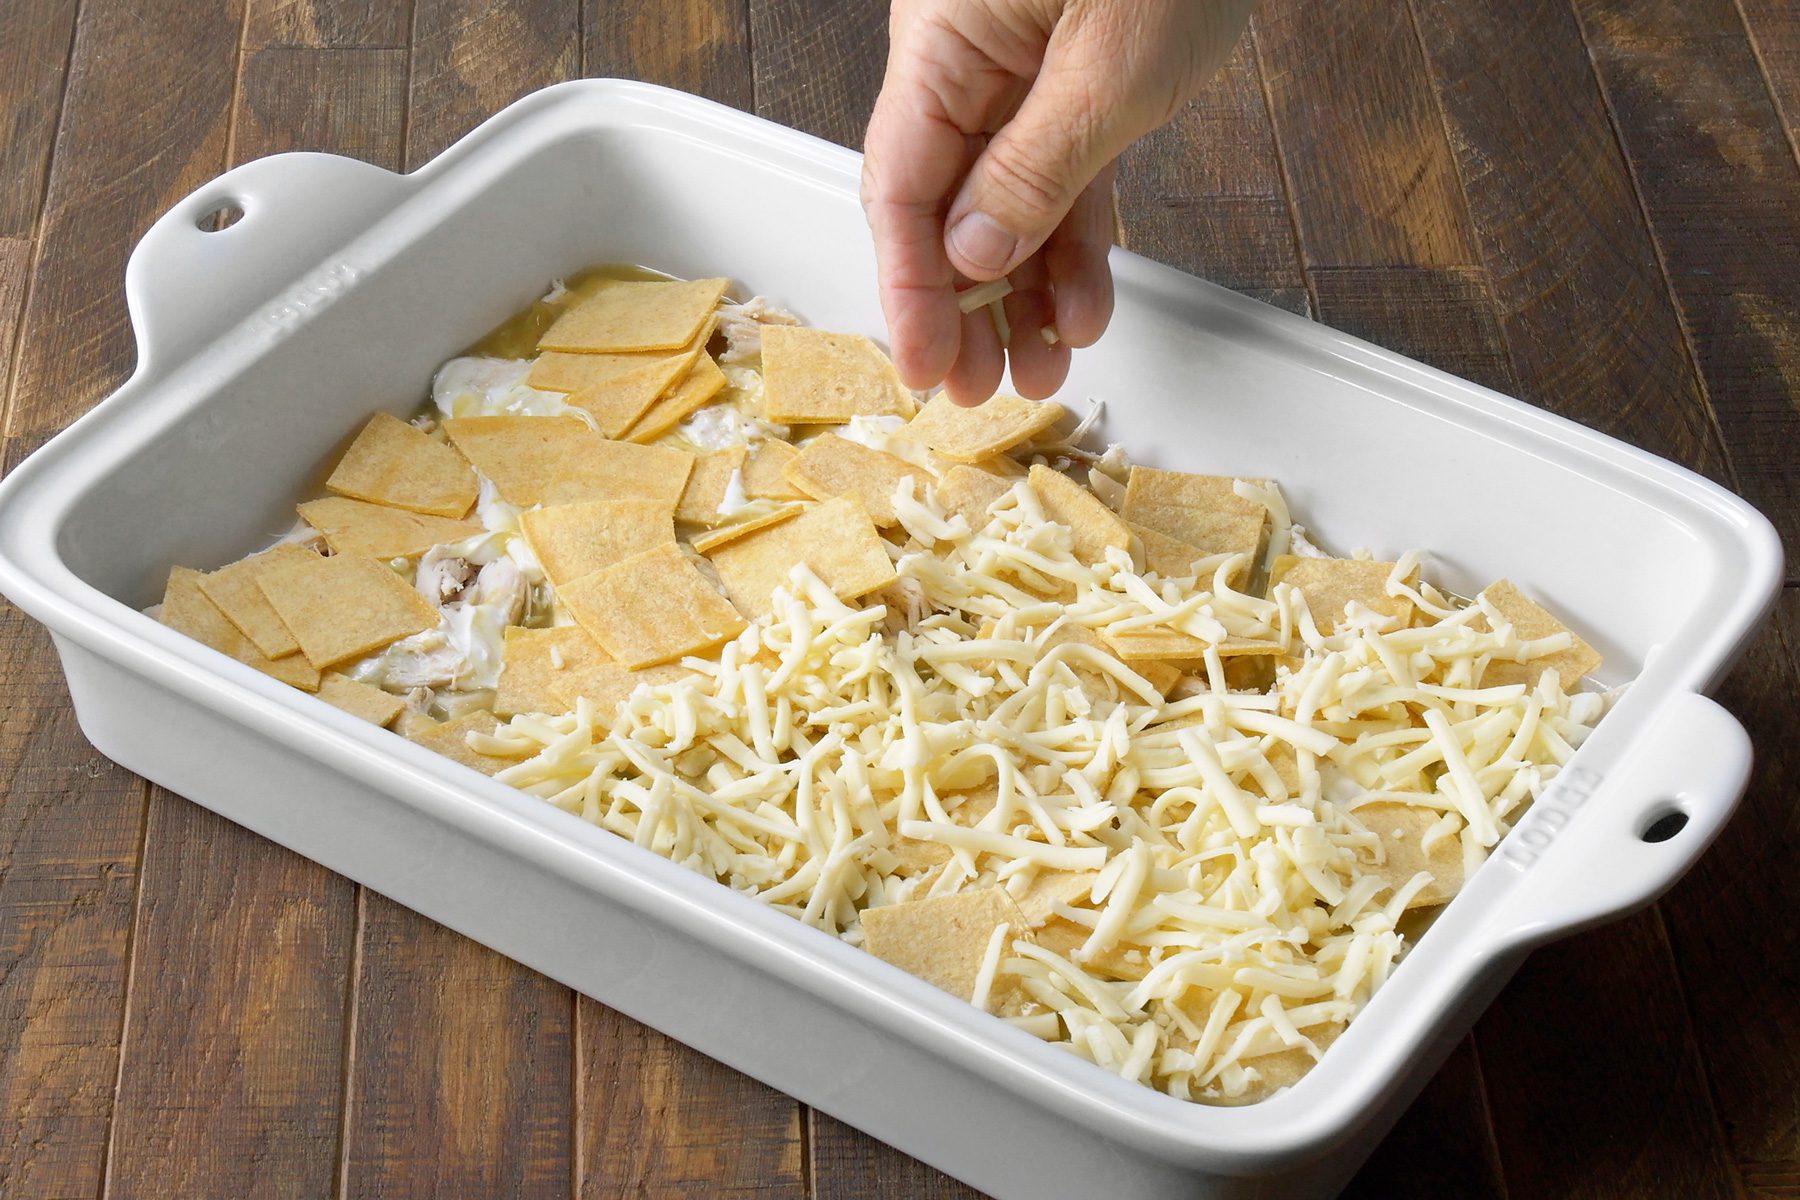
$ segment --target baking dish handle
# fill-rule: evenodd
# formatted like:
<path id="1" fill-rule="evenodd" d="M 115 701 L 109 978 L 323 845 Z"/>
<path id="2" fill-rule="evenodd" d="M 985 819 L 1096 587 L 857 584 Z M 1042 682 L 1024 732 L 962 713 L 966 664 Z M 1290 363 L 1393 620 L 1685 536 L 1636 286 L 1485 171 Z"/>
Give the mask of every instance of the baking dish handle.
<path id="1" fill-rule="evenodd" d="M 1752 760 L 1751 743 L 1740 722 L 1713 700 L 1689 691 L 1670 700 L 1642 733 L 1625 747 L 1621 760 L 1605 771 L 1574 765 L 1562 772 L 1495 852 L 1499 863 L 1531 876 L 1531 887 L 1516 886 L 1491 916 L 1492 945 L 1524 950 L 1637 910 L 1657 898 L 1688 870 L 1721 830 L 1746 788 Z M 1603 793 L 1623 793 L 1629 801 L 1596 803 Z"/>
<path id="2" fill-rule="evenodd" d="M 359 278 L 361 268 L 338 253 L 411 191 L 415 180 L 358 160 L 321 153 L 283 153 L 245 163 L 196 189 L 152 224 L 133 251 L 126 269 L 127 304 L 138 341 L 138 375 L 156 374 L 164 364 L 178 363 L 249 316 L 262 336 L 276 337 L 333 300 Z"/>

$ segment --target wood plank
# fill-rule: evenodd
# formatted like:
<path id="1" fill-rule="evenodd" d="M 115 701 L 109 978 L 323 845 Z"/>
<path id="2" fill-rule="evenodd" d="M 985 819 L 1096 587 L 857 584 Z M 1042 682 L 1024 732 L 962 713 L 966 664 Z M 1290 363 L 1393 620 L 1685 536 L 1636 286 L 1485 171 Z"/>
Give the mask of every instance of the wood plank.
<path id="1" fill-rule="evenodd" d="M 1800 252 L 1800 171 L 1731 0 L 1576 0 L 1575 6 L 1691 347 L 1739 485 L 1781 531 L 1790 561 L 1790 579 L 1800 575 L 1800 407 L 1800 280 L 1791 265 Z"/>
<path id="2" fill-rule="evenodd" d="M 814 1200 L 980 1200 L 982 1193 L 816 1110 L 811 1109 L 808 1140 L 811 1163 L 812 1193 Z"/>
<path id="3" fill-rule="evenodd" d="M 674 0 L 661 4 L 645 4 L 638 0 L 586 0 L 583 25 L 583 73 L 588 76 L 630 78 L 676 88 L 748 111 L 754 105 L 750 39 L 749 0 Z"/>
<path id="4" fill-rule="evenodd" d="M 0 430 L 4 429 L 13 365 L 16 360 L 17 338 L 31 266 L 33 241 L 26 237 L 0 237 Z"/>
<path id="5" fill-rule="evenodd" d="M 249 53 L 245 63 L 235 150 L 240 161 L 289 150 L 322 150 L 347 155 L 393 169 L 399 168 L 406 93 L 407 51 L 379 49 L 320 49 L 298 46 L 271 46 Z"/>
<path id="6" fill-rule="evenodd" d="M 579 999 L 579 1093 L 582 1097 L 579 1133 L 582 1176 L 579 1196 L 586 1200 L 642 1196 L 785 1197 L 801 1195 L 805 1188 L 800 1106 L 791 1099 L 585 997 Z"/>
<path id="7" fill-rule="evenodd" d="M 428 160 L 491 114 L 527 93 L 580 74 L 579 0 L 522 0 L 506 4 L 490 4 L 475 0 L 415 0 L 408 132 L 404 165 L 410 169 Z"/>
<path id="8" fill-rule="evenodd" d="M 571 1194 L 572 995 L 566 988 L 365 889 L 349 1097 L 344 1118 L 344 1198 L 398 1197 L 459 1199 L 466 1196 L 549 1197 L 565 1200 Z"/>
<path id="9" fill-rule="evenodd" d="M 1276 136 L 1293 201 L 1302 249 L 1309 266 L 1467 265 L 1478 261 L 1452 161 L 1406 7 L 1381 0 L 1330 0 L 1326 3 L 1270 0 L 1257 13 L 1255 31 Z"/>
<path id="10" fill-rule="evenodd" d="M 1462 180 L 1483 265 L 1488 267 L 1500 324 L 1525 398 L 1720 479 L 1727 472 L 1718 435 L 1683 348 L 1681 332 L 1572 14 L 1563 0 L 1524 0 L 1503 8 L 1467 0 L 1414 0 L 1417 23 Z"/>
<path id="11" fill-rule="evenodd" d="M 1487 1112 L 1478 1058 L 1472 1038 L 1465 1038 L 1344 1191 L 1344 1200 L 1405 1200 L 1409 1197 L 1430 1200 L 1453 1196 L 1460 1200 L 1505 1199 L 1508 1195 Z"/>
<path id="12" fill-rule="evenodd" d="M 1796 155 L 1800 157 L 1800 11 L 1788 0 L 1737 0 L 1738 8 L 1747 27 L 1767 85 L 1781 116 L 1785 130 Z"/>
<path id="13" fill-rule="evenodd" d="M 1662 902 L 1723 1125 L 1735 1156 L 1770 1175 L 1781 1162 L 1800 1175 L 1800 927 L 1784 916 L 1800 906 L 1800 824 L 1795 817 L 1795 796 L 1800 793 L 1800 600 L 1800 589 L 1788 588 L 1776 616 L 1720 690 L 1719 698 L 1749 729 L 1757 754 L 1752 782 L 1739 812 L 1689 875 Z"/>
<path id="14" fill-rule="evenodd" d="M 0 599 L 0 1193 L 12 1200 L 97 1196 L 101 1186 L 117 1068 L 145 792 L 142 781 L 103 758 L 80 734 L 50 641 L 42 627 Z M 6 447 L 4 467 L 14 466 L 33 445 L 14 441 Z"/>
<path id="15" fill-rule="evenodd" d="M 412 16 L 412 0 L 261 0 L 252 3 L 244 35 L 245 50 L 252 51 L 271 46 L 297 46 L 325 48 L 406 49 L 409 45 Z"/>
<path id="16" fill-rule="evenodd" d="M 1304 315 L 1309 310 L 1295 234 L 1252 39 L 1245 37 L 1221 71 L 1169 123 L 1134 144 L 1120 157 L 1116 188 L 1122 244 L 1139 253 Z"/>
<path id="17" fill-rule="evenodd" d="M 327 1195 L 335 1185 L 347 994 L 354 922 L 354 884 L 170 793 L 155 789 L 146 834 L 129 1012 L 107 1191 L 110 1200 L 174 1195 L 253 1196 Z"/>
<path id="18" fill-rule="evenodd" d="M 887 51 L 887 4 L 882 0 L 750 0 L 750 16 L 755 75 L 756 110 L 759 115 L 852 148 L 860 148 L 884 70 Z"/>
<path id="19" fill-rule="evenodd" d="M 29 237 L 33 232 L 44 195 L 46 172 L 60 114 L 77 11 L 76 0 L 33 0 L 0 5 L 0 237 Z"/>
<path id="20" fill-rule="evenodd" d="M 243 11 L 242 0 L 87 0 L 82 9 L 41 226 L 39 266 L 26 306 L 9 433 L 42 436 L 59 430 L 122 378 L 133 354 L 121 285 L 125 255 L 149 223 L 185 194 L 220 171 L 224 162 Z"/>

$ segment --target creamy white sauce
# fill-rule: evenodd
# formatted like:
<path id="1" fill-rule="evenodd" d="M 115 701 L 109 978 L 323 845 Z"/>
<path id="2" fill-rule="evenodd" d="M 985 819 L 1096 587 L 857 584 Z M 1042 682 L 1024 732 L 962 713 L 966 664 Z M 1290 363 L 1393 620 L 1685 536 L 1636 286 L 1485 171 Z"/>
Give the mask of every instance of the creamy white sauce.
<path id="1" fill-rule="evenodd" d="M 550 416 L 555 415 L 575 415 L 587 419 L 584 412 L 567 404 L 562 394 L 533 388 L 525 382 L 533 360 L 466 356 L 449 360 L 438 371 L 432 383 L 432 401 L 443 415 L 453 418 L 512 415 Z"/>

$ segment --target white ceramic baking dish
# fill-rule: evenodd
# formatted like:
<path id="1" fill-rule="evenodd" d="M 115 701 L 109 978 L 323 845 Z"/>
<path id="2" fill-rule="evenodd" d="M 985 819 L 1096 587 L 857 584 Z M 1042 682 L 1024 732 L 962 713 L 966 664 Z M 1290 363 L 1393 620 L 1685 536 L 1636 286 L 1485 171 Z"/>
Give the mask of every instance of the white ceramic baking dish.
<path id="1" fill-rule="evenodd" d="M 1644 905 L 1678 877 L 1714 837 L 1744 787 L 1751 751 L 1739 724 L 1702 695 L 1737 654 L 1777 591 L 1781 551 L 1770 525 L 1747 504 L 1694 474 L 1546 413 L 1125 252 L 1115 253 L 1119 311 L 1102 345 L 1080 354 L 1063 399 L 1107 398 L 1104 434 L 1154 465 L 1279 478 L 1300 517 L 1333 547 L 1432 548 L 1438 580 L 1465 591 L 1505 575 L 1528 587 L 1604 651 L 1608 680 L 1637 680 L 1590 741 L 1311 1074 L 1292 1090 L 1247 1109 L 1200 1108 L 1117 1079 L 793 920 L 213 653 L 144 617 L 171 562 L 205 567 L 235 558 L 280 534 L 338 446 L 371 410 L 411 411 L 436 364 L 539 294 L 550 279 L 590 263 L 637 261 L 685 275 L 728 274 L 826 326 L 882 333 L 852 152 L 691 97 L 638 84 L 588 80 L 545 89 L 511 107 L 407 177 L 334 156 L 288 154 L 241 166 L 183 200 L 145 234 L 125 274 L 140 363 L 129 383 L 17 468 L 0 488 L 0 590 L 53 631 L 82 728 L 101 752 L 144 775 L 999 1197 L 1323 1196 L 1346 1180 L 1533 945 Z M 1671 809 L 1689 818 L 1673 839 L 1651 844 L 1639 835 Z M 201 217 L 231 202 L 245 215 L 225 231 L 202 232 Z"/>

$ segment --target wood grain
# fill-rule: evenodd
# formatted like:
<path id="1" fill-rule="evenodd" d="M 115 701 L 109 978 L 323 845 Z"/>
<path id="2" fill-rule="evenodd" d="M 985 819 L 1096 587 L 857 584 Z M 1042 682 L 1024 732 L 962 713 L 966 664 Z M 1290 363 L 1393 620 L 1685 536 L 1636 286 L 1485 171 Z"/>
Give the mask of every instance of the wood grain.
<path id="1" fill-rule="evenodd" d="M 344 1117 L 344 1196 L 459 1199 L 471 1196 L 566 1199 L 571 1193 L 572 994 L 567 989 L 393 902 L 364 890 L 349 1098 Z"/>
<path id="2" fill-rule="evenodd" d="M 582 1104 L 579 1134 L 582 1175 L 579 1197 L 586 1200 L 647 1196 L 746 1198 L 799 1196 L 805 1188 L 800 1106 L 787 1097 L 593 1001 L 579 999 L 579 1085 Z"/>
<path id="3" fill-rule="evenodd" d="M 1275 131 L 1293 202 L 1302 248 L 1309 266 L 1458 266 L 1477 261 L 1457 177 L 1406 8 L 1384 0 L 1268 0 L 1259 8 L 1255 30 Z"/>
<path id="4" fill-rule="evenodd" d="M 814 1109 L 810 1113 L 809 1144 L 813 1200 L 979 1200 L 982 1193 Z"/>
<path id="5" fill-rule="evenodd" d="M 252 51 L 271 46 L 295 46 L 321 48 L 405 49 L 409 48 L 413 0 L 252 0 L 243 39 L 246 50 Z"/>
<path id="6" fill-rule="evenodd" d="M 289 150 L 321 150 L 347 155 L 393 169 L 399 168 L 406 95 L 407 51 L 379 49 L 322 49 L 300 46 L 271 46 L 250 52 L 245 61 L 237 121 L 236 156 L 240 161 Z"/>
<path id="7" fill-rule="evenodd" d="M 1479 1061 L 1473 1040 L 1464 1038 L 1343 1193 L 1345 1200 L 1438 1200 L 1451 1196 L 1461 1200 L 1506 1200 L 1508 1193 L 1489 1119 Z"/>
<path id="8" fill-rule="evenodd" d="M 26 294 L 34 242 L 28 237 L 0 237 L 0 434 L 5 430 L 13 363 L 16 359 L 18 331 Z"/>
<path id="9" fill-rule="evenodd" d="M 33 231 L 43 197 L 46 171 L 60 113 L 69 55 L 76 22 L 77 0 L 42 0 L 38 2 L 0 4 L 0 237 L 29 237 Z"/>
<path id="10" fill-rule="evenodd" d="M 676 88 L 746 110 L 754 107 L 748 0 L 677 0 L 656 6 L 622 0 L 585 0 L 583 55 L 583 73 L 589 76 L 630 78 Z"/>
<path id="11" fill-rule="evenodd" d="M 1781 115 L 1785 130 L 1796 155 L 1800 158 L 1800 13 L 1789 0 L 1737 0 L 1737 5 L 1747 28 L 1768 88 Z"/>
<path id="12" fill-rule="evenodd" d="M 1167 125 L 1140 140 L 1120 157 L 1116 187 L 1122 243 L 1134 251 L 1295 312 L 1306 314 L 1308 305 L 1292 217 L 1278 160 L 1254 46 L 1246 36 L 1223 69 Z"/>
<path id="13" fill-rule="evenodd" d="M 1800 369 L 1800 277 L 1791 266 L 1800 256 L 1800 171 L 1731 0 L 1577 0 L 1575 6 L 1687 335 L 1739 484 L 1782 533 L 1791 564 L 1800 554 Z M 1800 564 L 1790 566 L 1790 578 L 1800 578 Z"/>
<path id="14" fill-rule="evenodd" d="M 869 114 L 882 78 L 887 50 L 887 4 L 879 0 L 751 0 L 750 12 L 757 114 L 851 148 L 861 148 Z"/>
<path id="15" fill-rule="evenodd" d="M 518 0 L 503 5 L 474 0 L 415 0 L 405 166 L 411 168 L 429 159 L 494 112 L 531 91 L 580 75 L 579 0 Z"/>

